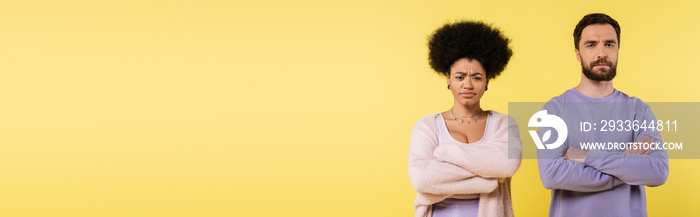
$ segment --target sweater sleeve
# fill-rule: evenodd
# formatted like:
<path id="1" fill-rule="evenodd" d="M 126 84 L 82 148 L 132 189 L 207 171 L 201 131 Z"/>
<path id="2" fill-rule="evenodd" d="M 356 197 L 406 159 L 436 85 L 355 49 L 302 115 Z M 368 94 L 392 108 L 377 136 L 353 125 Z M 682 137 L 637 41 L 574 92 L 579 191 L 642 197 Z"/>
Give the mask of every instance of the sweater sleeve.
<path id="1" fill-rule="evenodd" d="M 413 188 L 420 193 L 429 194 L 470 194 L 489 193 L 498 187 L 498 180 L 489 178 L 480 177 L 451 163 L 441 162 L 435 159 L 433 152 L 437 144 L 437 139 L 435 130 L 430 127 L 429 121 L 424 118 L 415 125 L 411 135 L 408 160 L 408 172 Z"/>
<path id="2" fill-rule="evenodd" d="M 566 160 L 563 156 L 552 159 L 547 159 L 538 157 L 538 165 L 540 178 L 545 188 L 550 189 L 558 189 L 582 192 L 595 192 L 607 190 L 623 183 L 623 182 L 613 176 L 604 173 L 596 169 L 577 162 Z"/>
<path id="3" fill-rule="evenodd" d="M 597 169 L 577 162 L 566 160 L 564 156 L 569 146 L 568 140 L 559 147 L 555 149 L 537 149 L 538 167 L 541 181 L 546 189 L 558 189 L 583 192 L 595 192 L 607 190 L 624 183 L 614 176 L 604 173 Z M 560 111 L 557 103 L 554 99 L 543 108 L 547 110 L 552 114 L 560 115 Z M 544 129 L 540 127 L 539 133 L 541 137 Z"/>
<path id="4" fill-rule="evenodd" d="M 607 174 L 613 175 L 625 183 L 632 185 L 639 185 L 658 186 L 665 183 L 669 174 L 669 167 L 667 154 L 666 150 L 660 149 L 656 149 L 649 155 L 630 154 L 619 152 L 611 152 L 596 150 L 590 150 L 586 157 L 585 164 Z M 635 119 L 641 123 L 644 121 L 656 123 L 656 118 L 647 104 L 643 103 L 642 110 L 635 115 Z M 663 144 L 659 131 L 653 130 L 640 130 L 634 132 L 635 141 L 647 136 L 653 139 L 656 144 Z"/>
<path id="5" fill-rule="evenodd" d="M 522 149 L 517 124 L 512 117 L 502 114 L 497 114 L 493 116 L 494 120 L 489 137 L 483 143 L 472 145 L 461 145 L 457 144 L 441 145 L 436 148 L 434 154 L 437 160 L 454 164 L 481 177 L 496 178 L 508 178 L 513 176 L 517 170 L 521 162 L 521 153 Z"/>

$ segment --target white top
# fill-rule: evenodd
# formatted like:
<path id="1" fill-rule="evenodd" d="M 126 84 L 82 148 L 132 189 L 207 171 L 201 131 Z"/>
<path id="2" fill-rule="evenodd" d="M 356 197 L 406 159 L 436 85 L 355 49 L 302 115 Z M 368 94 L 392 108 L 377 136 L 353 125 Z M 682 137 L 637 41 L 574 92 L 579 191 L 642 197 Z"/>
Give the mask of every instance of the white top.
<path id="1" fill-rule="evenodd" d="M 478 209 L 479 199 L 461 199 L 447 198 L 433 205 L 432 217 L 478 217 Z M 437 127 L 438 144 L 455 143 L 465 145 L 472 145 L 480 143 L 488 136 L 489 130 L 489 120 L 491 116 L 491 113 L 489 113 L 486 120 L 486 128 L 484 134 L 480 140 L 473 143 L 466 143 L 460 142 L 453 138 L 450 134 L 443 117 L 442 114 L 437 115 L 435 119 Z"/>

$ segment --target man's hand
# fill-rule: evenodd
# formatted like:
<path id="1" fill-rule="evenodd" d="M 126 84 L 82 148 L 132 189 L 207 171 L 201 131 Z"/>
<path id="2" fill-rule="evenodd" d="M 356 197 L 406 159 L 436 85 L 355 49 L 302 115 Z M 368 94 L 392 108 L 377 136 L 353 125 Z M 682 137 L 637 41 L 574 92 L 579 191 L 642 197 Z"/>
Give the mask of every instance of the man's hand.
<path id="1" fill-rule="evenodd" d="M 644 137 L 639 140 L 635 142 L 637 147 L 636 148 L 632 146 L 627 147 L 623 152 L 623 153 L 632 154 L 636 154 L 647 155 L 651 154 L 652 151 L 651 146 L 654 143 L 654 139 L 651 138 L 647 136 L 648 137 Z M 646 143 L 649 144 L 645 150 L 642 144 Z"/>
<path id="2" fill-rule="evenodd" d="M 584 163 L 587 155 L 588 151 L 572 147 L 569 147 L 567 150 L 566 154 L 565 152 L 565 158 L 568 160 L 581 163 Z"/>

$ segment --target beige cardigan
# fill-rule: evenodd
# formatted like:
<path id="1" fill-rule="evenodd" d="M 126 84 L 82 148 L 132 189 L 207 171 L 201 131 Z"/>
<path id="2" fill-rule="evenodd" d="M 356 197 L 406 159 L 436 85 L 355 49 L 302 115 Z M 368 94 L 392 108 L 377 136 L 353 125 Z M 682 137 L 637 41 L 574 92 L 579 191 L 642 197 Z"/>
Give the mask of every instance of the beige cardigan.
<path id="1" fill-rule="evenodd" d="M 510 194 L 510 179 L 519 168 L 522 148 L 520 142 L 517 124 L 512 117 L 498 112 L 490 111 L 492 115 L 488 121 L 490 135 L 481 142 L 474 145 L 462 145 L 455 143 L 438 145 L 437 130 L 435 119 L 439 113 L 428 115 L 418 121 L 411 134 L 408 163 L 408 171 L 412 186 L 418 193 L 414 205 L 416 217 L 432 217 L 432 205 L 447 198 L 479 198 L 478 216 L 483 217 L 513 216 Z M 509 139 L 514 146 L 509 150 L 508 146 Z M 508 157 L 509 151 L 511 156 L 517 156 L 513 160 Z M 509 131 L 515 132 L 509 136 Z"/>

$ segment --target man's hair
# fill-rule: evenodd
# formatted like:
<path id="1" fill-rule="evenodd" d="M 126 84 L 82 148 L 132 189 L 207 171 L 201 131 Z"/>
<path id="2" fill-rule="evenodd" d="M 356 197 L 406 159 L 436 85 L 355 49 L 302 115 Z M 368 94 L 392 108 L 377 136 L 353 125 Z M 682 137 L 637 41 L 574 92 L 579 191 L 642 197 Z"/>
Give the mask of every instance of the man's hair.
<path id="1" fill-rule="evenodd" d="M 601 13 L 594 13 L 586 15 L 582 18 L 576 26 L 573 34 L 575 47 L 578 51 L 579 47 L 579 43 L 581 39 L 581 35 L 584 28 L 590 25 L 597 24 L 609 24 L 613 27 L 616 32 L 617 36 L 618 46 L 619 48 L 620 40 L 620 27 L 617 21 L 609 16 L 605 14 Z"/>
<path id="2" fill-rule="evenodd" d="M 460 59 L 465 58 L 469 60 L 477 60 L 484 67 L 486 79 L 492 79 L 499 75 L 505 68 L 513 53 L 509 46 L 510 39 L 504 36 L 500 30 L 482 22 L 478 21 L 460 21 L 453 23 L 449 23 L 436 30 L 429 38 L 428 46 L 429 48 L 429 64 L 435 71 L 446 76 L 450 73 L 450 69 L 455 62 Z"/>

